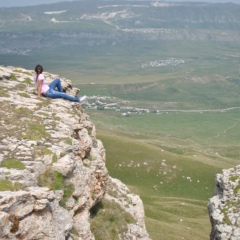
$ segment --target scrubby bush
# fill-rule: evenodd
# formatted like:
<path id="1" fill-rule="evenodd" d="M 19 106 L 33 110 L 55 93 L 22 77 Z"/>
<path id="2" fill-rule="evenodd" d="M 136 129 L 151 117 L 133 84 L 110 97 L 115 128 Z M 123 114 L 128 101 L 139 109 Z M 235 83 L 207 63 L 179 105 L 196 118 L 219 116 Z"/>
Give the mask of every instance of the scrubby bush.
<path id="1" fill-rule="evenodd" d="M 134 223 L 135 223 L 135 221 L 131 215 L 123 210 L 118 203 L 116 203 L 113 199 L 112 201 L 104 199 L 96 205 L 91 209 L 91 231 L 92 231 L 94 235 L 96 240 L 115 240 L 119 239 L 119 236 L 123 236 L 127 231 L 127 224 Z"/>

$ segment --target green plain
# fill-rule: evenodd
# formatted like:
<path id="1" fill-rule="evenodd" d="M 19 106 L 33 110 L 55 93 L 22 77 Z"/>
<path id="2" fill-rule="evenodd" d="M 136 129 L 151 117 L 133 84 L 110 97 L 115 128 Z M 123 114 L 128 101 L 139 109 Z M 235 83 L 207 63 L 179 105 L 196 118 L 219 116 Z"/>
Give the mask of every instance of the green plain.
<path id="1" fill-rule="evenodd" d="M 133 44 L 122 43 L 115 46 L 104 45 L 98 46 L 67 46 L 63 48 L 58 48 L 35 50 L 28 56 L 11 56 L 7 55 L 3 57 L 2 64 L 7 65 L 21 66 L 32 70 L 38 63 L 42 64 L 46 71 L 68 78 L 81 89 L 80 95 L 97 95 L 115 97 L 123 101 L 129 101 L 126 105 L 156 110 L 160 110 L 159 114 L 151 112 L 127 117 L 122 116 L 121 112 L 85 110 L 97 128 L 97 137 L 103 141 L 107 158 L 106 164 L 111 176 L 119 179 L 126 184 L 134 193 L 139 194 L 144 204 L 147 230 L 153 240 L 183 239 L 190 240 L 208 240 L 211 228 L 207 209 L 208 199 L 213 196 L 215 184 L 214 178 L 216 173 L 220 173 L 223 168 L 228 168 L 239 164 L 240 156 L 240 120 L 239 97 L 240 87 L 239 64 L 239 43 L 234 42 L 174 41 L 158 41 L 146 42 L 140 41 Z M 174 66 L 142 68 L 142 64 L 150 61 L 166 60 L 171 58 L 188 60 L 184 63 Z M 232 109 L 216 112 L 215 109 Z M 203 110 L 212 110 L 207 113 Z"/>

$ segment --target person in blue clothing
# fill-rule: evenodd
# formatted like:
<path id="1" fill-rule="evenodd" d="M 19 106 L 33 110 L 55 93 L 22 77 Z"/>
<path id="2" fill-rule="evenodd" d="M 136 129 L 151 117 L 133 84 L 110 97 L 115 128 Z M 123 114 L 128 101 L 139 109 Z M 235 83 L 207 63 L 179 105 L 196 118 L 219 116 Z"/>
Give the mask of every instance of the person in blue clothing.
<path id="1" fill-rule="evenodd" d="M 80 103 L 86 100 L 86 96 L 79 97 L 81 98 L 71 96 L 65 93 L 62 88 L 60 79 L 58 78 L 54 79 L 49 85 L 45 82 L 45 80 L 43 72 L 43 68 L 41 65 L 37 65 L 35 68 L 35 74 L 33 78 L 37 89 L 37 98 L 40 98 L 41 96 L 42 95 L 49 98 L 61 98 L 66 99 L 70 101 L 76 102 L 80 102 Z M 57 88 L 57 92 L 56 90 Z"/>

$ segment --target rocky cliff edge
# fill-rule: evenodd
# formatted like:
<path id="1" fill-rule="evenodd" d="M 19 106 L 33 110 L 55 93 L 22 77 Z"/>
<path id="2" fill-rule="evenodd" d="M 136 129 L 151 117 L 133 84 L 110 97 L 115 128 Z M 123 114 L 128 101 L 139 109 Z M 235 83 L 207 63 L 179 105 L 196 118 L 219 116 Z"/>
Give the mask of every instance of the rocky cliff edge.
<path id="1" fill-rule="evenodd" d="M 215 192 L 215 196 L 210 199 L 208 206 L 209 213 L 212 226 L 212 229 L 210 237 L 211 240 L 240 240 L 240 164 L 234 168 L 226 169 L 223 170 L 222 174 L 217 174 L 215 179 L 216 183 Z"/>
<path id="2" fill-rule="evenodd" d="M 118 180 L 110 177 L 105 165 L 105 150 L 101 141 L 96 138 L 96 128 L 79 104 L 60 99 L 36 98 L 35 86 L 32 82 L 33 71 L 20 68 L 0 66 L 0 183 L 0 239 L 28 239 L 55 240 L 76 239 L 91 240 L 95 239 L 94 235 L 103 234 L 98 230 L 103 228 L 103 220 L 98 220 L 98 215 L 103 211 L 105 215 L 107 206 L 110 210 L 117 209 L 118 214 L 112 212 L 112 218 L 108 216 L 109 223 L 108 227 L 109 239 L 150 239 L 145 228 L 143 204 L 139 197 L 131 193 L 127 187 Z M 80 90 L 72 87 L 71 80 L 61 79 L 64 91 L 71 95 L 75 96 Z M 118 222 L 117 214 L 122 221 L 120 229 L 110 231 L 110 222 Z M 49 82 L 58 76 L 45 72 L 46 81 Z"/>

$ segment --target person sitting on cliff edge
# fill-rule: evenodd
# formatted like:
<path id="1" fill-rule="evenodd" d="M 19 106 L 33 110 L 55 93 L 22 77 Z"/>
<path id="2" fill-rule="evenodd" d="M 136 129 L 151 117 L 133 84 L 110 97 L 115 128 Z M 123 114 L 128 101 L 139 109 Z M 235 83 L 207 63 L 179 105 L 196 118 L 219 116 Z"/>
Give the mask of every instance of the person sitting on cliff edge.
<path id="1" fill-rule="evenodd" d="M 71 96 L 63 92 L 62 85 L 61 87 L 61 82 L 59 78 L 54 79 L 49 85 L 47 84 L 46 84 L 43 72 L 43 68 L 41 65 L 37 65 L 35 68 L 35 72 L 34 79 L 35 85 L 37 89 L 37 98 L 40 98 L 41 96 L 42 95 L 49 98 L 61 98 L 66 99 L 70 101 L 82 103 L 85 99 L 86 101 L 86 97 L 85 95 L 81 97 L 80 98 Z M 58 91 L 54 90 L 57 88 Z"/>

